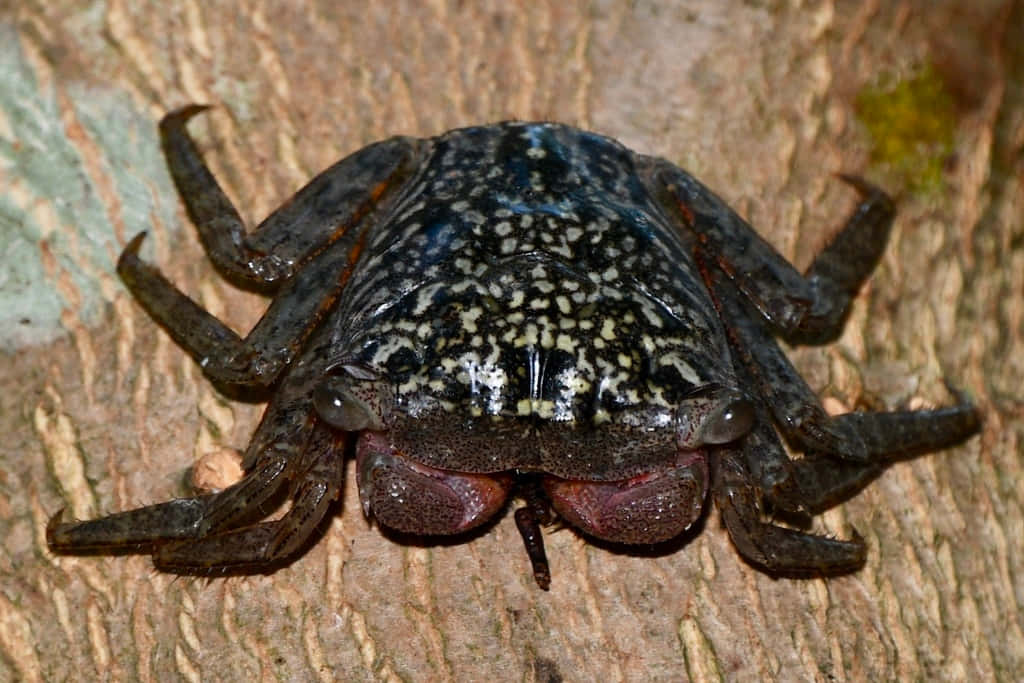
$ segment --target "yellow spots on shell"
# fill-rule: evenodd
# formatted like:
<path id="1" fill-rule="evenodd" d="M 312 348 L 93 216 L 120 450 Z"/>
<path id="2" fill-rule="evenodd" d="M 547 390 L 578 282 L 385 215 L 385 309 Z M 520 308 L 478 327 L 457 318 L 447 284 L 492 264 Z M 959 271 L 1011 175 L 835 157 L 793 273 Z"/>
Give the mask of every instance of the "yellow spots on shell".
<path id="1" fill-rule="evenodd" d="M 468 290 L 472 289 L 479 293 L 482 293 L 482 288 L 472 279 L 468 278 L 464 280 L 452 285 L 449 292 L 456 294 L 460 294 Z"/>
<path id="2" fill-rule="evenodd" d="M 400 394 L 406 394 L 414 392 L 420 385 L 420 383 L 416 377 L 410 377 L 407 381 L 401 384 L 397 388 L 397 392 Z"/>
<path id="3" fill-rule="evenodd" d="M 370 365 L 375 366 L 384 366 L 387 361 L 390 357 L 403 349 L 415 349 L 411 339 L 405 336 L 388 336 L 385 340 L 376 350 L 373 356 L 370 360 Z"/>
<path id="4" fill-rule="evenodd" d="M 641 343 L 644 353 L 649 356 L 653 354 L 656 348 L 655 340 L 649 335 L 641 335 Z"/>
<path id="5" fill-rule="evenodd" d="M 536 324 L 530 322 L 520 332 L 519 336 L 513 340 L 513 345 L 517 348 L 528 346 L 536 346 L 539 340 L 539 331 Z"/>
<path id="6" fill-rule="evenodd" d="M 573 252 L 567 245 L 561 244 L 548 247 L 549 251 L 566 259 L 573 259 Z"/>
<path id="7" fill-rule="evenodd" d="M 555 345 L 555 339 L 551 331 L 552 326 L 549 324 L 545 324 L 542 326 L 540 342 L 542 348 L 549 349 L 553 348 Z"/>
<path id="8" fill-rule="evenodd" d="M 364 280 L 366 312 L 393 321 L 356 339 L 369 356 L 381 357 L 410 411 L 449 402 L 455 419 L 506 420 L 509 425 L 537 425 L 533 417 L 554 421 L 577 420 L 596 411 L 592 423 L 621 422 L 625 413 L 650 421 L 648 406 L 664 409 L 686 388 L 684 378 L 709 375 L 715 349 L 704 349 L 703 309 L 692 313 L 671 296 L 698 297 L 704 290 L 684 265 L 662 264 L 657 247 L 638 251 L 637 240 L 651 232 L 663 241 L 671 237 L 647 230 L 637 207 L 622 185 L 599 175 L 591 157 L 572 158 L 568 171 L 556 177 L 533 172 L 543 164 L 526 164 L 514 174 L 493 141 L 483 144 L 456 137 L 467 157 L 449 156 L 450 167 L 432 164 L 422 186 L 402 201 L 404 213 L 391 229 L 369 237 L 377 240 L 367 255 L 385 251 L 394 262 L 388 281 Z M 543 128 L 530 128 L 529 143 L 516 148 L 521 160 L 545 156 L 536 134 Z M 632 172 L 614 160 L 601 173 Z M 371 270 L 385 272 L 385 264 L 370 261 Z M 476 152 L 498 163 L 479 164 Z M 563 191 L 564 186 L 585 188 L 583 192 Z M 403 242 L 400 250 L 387 240 Z"/>
<path id="9" fill-rule="evenodd" d="M 663 328 L 664 324 L 662 318 L 650 303 L 645 300 L 641 302 L 641 309 L 649 324 L 654 327 L 659 329 Z"/>
<path id="10" fill-rule="evenodd" d="M 448 283 L 440 282 L 434 282 L 421 287 L 416 293 L 416 303 L 413 309 L 413 315 L 418 316 L 422 316 L 426 310 L 430 307 L 437 292 L 445 288 Z"/>
<path id="11" fill-rule="evenodd" d="M 546 294 L 550 293 L 555 290 L 555 287 L 549 280 L 543 279 L 533 282 L 534 286 L 542 293 Z"/>
<path id="12" fill-rule="evenodd" d="M 516 414 L 523 417 L 534 415 L 542 419 L 551 419 L 555 414 L 556 405 L 553 401 L 546 399 L 522 399 L 516 403 Z"/>
<path id="13" fill-rule="evenodd" d="M 641 401 L 639 393 L 637 392 L 635 388 L 630 387 L 625 390 L 622 394 L 626 403 L 628 404 L 635 405 L 639 404 Z"/>
<path id="14" fill-rule="evenodd" d="M 580 395 L 590 391 L 592 385 L 590 381 L 589 381 L 578 373 L 574 373 L 570 376 L 563 379 L 570 394 L 576 395 Z"/>
<path id="15" fill-rule="evenodd" d="M 463 327 L 468 333 L 473 334 L 478 331 L 477 320 L 483 315 L 484 311 L 483 307 L 479 306 L 473 306 L 460 312 L 460 319 Z"/>
<path id="16" fill-rule="evenodd" d="M 674 353 L 669 353 L 658 359 L 659 365 L 664 366 L 670 366 L 674 367 L 681 377 L 688 382 L 695 385 L 700 383 L 700 379 L 697 373 L 691 365 Z"/>
<path id="17" fill-rule="evenodd" d="M 664 395 L 664 388 L 648 381 L 647 386 L 648 395 L 647 402 L 650 405 L 667 408 L 671 408 L 672 406 L 666 399 Z"/>
<path id="18" fill-rule="evenodd" d="M 546 189 L 543 183 L 541 174 L 537 171 L 533 171 L 530 173 L 530 177 L 531 189 L 535 192 L 542 192 Z"/>

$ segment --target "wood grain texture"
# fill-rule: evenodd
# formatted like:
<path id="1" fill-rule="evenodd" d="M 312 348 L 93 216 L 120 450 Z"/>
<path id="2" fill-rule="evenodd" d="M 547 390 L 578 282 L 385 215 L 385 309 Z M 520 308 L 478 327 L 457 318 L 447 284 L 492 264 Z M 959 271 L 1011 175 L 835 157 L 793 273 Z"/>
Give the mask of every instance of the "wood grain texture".
<path id="1" fill-rule="evenodd" d="M 65 0 L 0 9 L 0 292 L 27 311 L 5 319 L 7 347 L 0 364 L 0 680 L 709 680 L 1008 680 L 1024 676 L 1024 445 L 1024 5 L 1020 0 L 955 1 L 653 2 L 221 2 L 142 3 Z M 205 260 L 161 163 L 154 124 L 163 111 L 194 101 L 217 106 L 193 127 L 212 165 L 249 224 L 256 223 L 321 168 L 364 144 L 394 134 L 430 135 L 458 126 L 510 118 L 558 120 L 607 133 L 639 151 L 665 156 L 695 173 L 747 216 L 781 251 L 803 267 L 839 225 L 855 199 L 831 174 L 860 172 L 904 194 L 890 246 L 837 344 L 791 354 L 832 407 L 948 403 L 943 377 L 969 389 L 985 412 L 984 432 L 961 448 L 894 467 L 865 493 L 818 521 L 817 529 L 845 536 L 855 527 L 870 544 L 868 564 L 859 574 L 829 581 L 774 580 L 740 561 L 713 511 L 698 536 L 674 553 L 639 557 L 592 546 L 568 530 L 547 535 L 554 579 L 550 594 L 535 588 L 510 514 L 467 543 L 424 547 L 395 544 L 363 520 L 351 476 L 341 512 L 317 547 L 275 575 L 204 581 L 158 575 L 145 557 L 54 557 L 44 547 L 45 520 L 60 507 L 85 518 L 183 495 L 185 473 L 204 453 L 245 445 L 262 408 L 224 400 L 132 301 L 112 272 L 121 245 L 140 229 L 152 234 L 144 255 L 234 329 L 245 331 L 259 318 L 264 302 L 224 284 Z M 858 92 L 913 74 L 928 63 L 954 102 L 954 134 L 939 190 L 915 192 L 897 172 L 870 164 L 871 139 L 857 115 Z"/>

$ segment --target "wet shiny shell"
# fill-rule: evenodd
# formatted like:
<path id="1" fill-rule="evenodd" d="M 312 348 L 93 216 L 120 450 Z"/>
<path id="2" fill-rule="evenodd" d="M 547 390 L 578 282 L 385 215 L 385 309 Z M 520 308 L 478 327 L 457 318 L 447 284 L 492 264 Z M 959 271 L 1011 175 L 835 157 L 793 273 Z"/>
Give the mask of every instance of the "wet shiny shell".
<path id="1" fill-rule="evenodd" d="M 736 384 L 722 328 L 690 253 L 681 242 L 677 218 L 667 216 L 650 195 L 645 177 L 654 160 L 631 152 L 613 140 L 563 125 L 544 123 L 509 123 L 456 130 L 423 143 L 423 161 L 394 202 L 378 217 L 338 307 L 333 344 L 336 362 L 366 367 L 381 373 L 394 390 L 395 446 L 431 467 L 462 471 L 539 470 L 565 477 L 616 479 L 648 470 L 653 463 L 675 459 L 675 410 L 682 400 L 704 387 Z"/>

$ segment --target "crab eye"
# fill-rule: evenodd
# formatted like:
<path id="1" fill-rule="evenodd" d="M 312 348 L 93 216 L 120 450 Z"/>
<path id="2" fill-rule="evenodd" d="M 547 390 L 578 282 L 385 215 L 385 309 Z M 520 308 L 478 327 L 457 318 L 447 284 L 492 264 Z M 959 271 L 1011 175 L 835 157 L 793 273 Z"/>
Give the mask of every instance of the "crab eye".
<path id="1" fill-rule="evenodd" d="M 349 382 L 339 377 L 328 377 L 313 392 L 313 406 L 320 418 L 333 427 L 339 430 L 353 432 L 369 429 L 378 430 L 383 428 L 382 420 L 365 400 L 353 392 Z"/>
<path id="2" fill-rule="evenodd" d="M 708 416 L 701 430 L 702 442 L 709 444 L 724 444 L 735 440 L 749 432 L 753 426 L 755 418 L 754 406 L 749 400 L 740 398 L 726 402 L 715 412 Z"/>

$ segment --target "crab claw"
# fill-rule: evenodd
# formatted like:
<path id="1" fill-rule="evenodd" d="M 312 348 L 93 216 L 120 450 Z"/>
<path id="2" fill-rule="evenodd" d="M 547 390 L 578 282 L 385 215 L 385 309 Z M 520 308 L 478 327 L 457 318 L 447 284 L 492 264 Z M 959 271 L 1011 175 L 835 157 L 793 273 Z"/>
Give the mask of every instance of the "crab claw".
<path id="1" fill-rule="evenodd" d="M 482 474 L 449 472 L 422 465 L 394 451 L 385 433 L 366 431 L 361 434 L 357 446 L 357 483 L 365 514 L 374 516 L 380 524 L 396 530 L 419 535 L 447 535 L 461 533 L 486 522 L 503 507 L 513 482 L 509 473 Z"/>
<path id="2" fill-rule="evenodd" d="M 688 528 L 701 515 L 708 488 L 709 475 L 706 459 L 701 451 L 687 453 L 673 466 L 623 481 L 601 482 L 559 479 L 545 476 L 544 487 L 556 511 L 574 526 L 591 535 L 609 541 L 628 544 L 658 543 L 676 537 Z"/>

